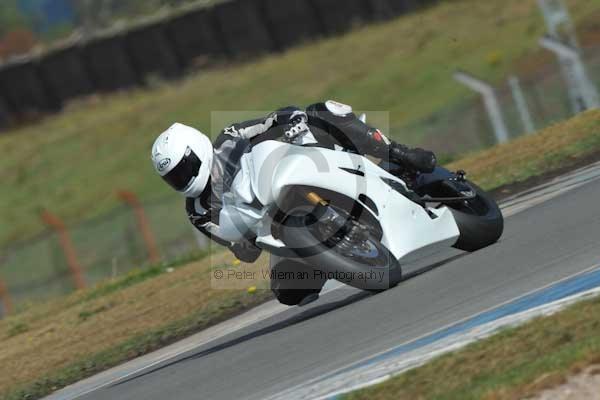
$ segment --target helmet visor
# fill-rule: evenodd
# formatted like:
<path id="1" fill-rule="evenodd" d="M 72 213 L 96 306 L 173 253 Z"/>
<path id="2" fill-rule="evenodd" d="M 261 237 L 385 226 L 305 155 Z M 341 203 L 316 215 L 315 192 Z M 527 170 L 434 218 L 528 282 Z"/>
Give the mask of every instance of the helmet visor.
<path id="1" fill-rule="evenodd" d="M 188 147 L 182 160 L 168 173 L 162 177 L 171 187 L 178 191 L 182 191 L 187 188 L 194 178 L 198 176 L 202 162 L 194 152 Z"/>

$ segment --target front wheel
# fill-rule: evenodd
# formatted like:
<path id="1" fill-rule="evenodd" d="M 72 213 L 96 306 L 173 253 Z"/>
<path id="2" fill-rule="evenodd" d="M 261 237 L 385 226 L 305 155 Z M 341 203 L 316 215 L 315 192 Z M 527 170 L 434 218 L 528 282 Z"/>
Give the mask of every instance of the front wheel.
<path id="1" fill-rule="evenodd" d="M 487 193 L 479 187 L 471 182 L 467 182 L 476 193 L 474 198 L 455 203 L 447 204 L 454 216 L 460 232 L 460 236 L 454 247 L 463 251 L 473 252 L 496 243 L 500 238 L 504 229 L 504 221 L 502 213 L 494 199 Z"/>
<path id="2" fill-rule="evenodd" d="M 294 252 L 301 262 L 311 265 L 330 279 L 335 279 L 356 288 L 375 291 L 385 290 L 398 284 L 402 277 L 402 269 L 390 251 L 381 244 L 380 239 L 374 232 L 375 228 L 367 226 L 355 220 L 349 213 L 342 209 L 334 207 L 336 213 L 344 218 L 347 222 L 346 228 L 338 231 L 332 230 L 326 218 L 319 218 L 311 214 L 288 216 L 281 227 L 281 239 Z"/>

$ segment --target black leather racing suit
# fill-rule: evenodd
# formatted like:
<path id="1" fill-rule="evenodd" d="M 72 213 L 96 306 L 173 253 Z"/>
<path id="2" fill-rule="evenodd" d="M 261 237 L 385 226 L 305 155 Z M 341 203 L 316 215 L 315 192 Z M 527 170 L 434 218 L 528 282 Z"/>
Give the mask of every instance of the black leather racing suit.
<path id="1" fill-rule="evenodd" d="M 186 210 L 192 224 L 203 233 L 216 242 L 229 248 L 242 261 L 253 262 L 260 256 L 261 250 L 253 244 L 254 238 L 250 238 L 240 243 L 231 243 L 218 237 L 219 214 L 222 206 L 222 196 L 229 191 L 235 176 L 240 169 L 240 158 L 255 145 L 266 140 L 280 139 L 297 128 L 308 127 L 319 145 L 333 149 L 337 146 L 358 153 L 391 160 L 410 169 L 429 172 L 435 167 L 436 161 L 433 153 L 420 149 L 409 149 L 386 138 L 379 130 L 368 125 L 356 117 L 349 106 L 330 101 L 326 103 L 317 103 L 310 106 L 305 111 L 293 106 L 283 108 L 261 119 L 237 123 L 224 129 L 214 143 L 214 157 L 209 184 L 201 196 L 197 198 L 188 198 L 186 202 Z"/>

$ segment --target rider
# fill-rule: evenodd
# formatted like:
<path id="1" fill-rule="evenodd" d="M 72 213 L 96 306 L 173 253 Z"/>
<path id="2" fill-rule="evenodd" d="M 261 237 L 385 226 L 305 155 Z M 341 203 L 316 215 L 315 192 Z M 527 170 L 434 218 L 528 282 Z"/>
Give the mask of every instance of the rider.
<path id="1" fill-rule="evenodd" d="M 176 123 L 158 137 L 152 148 L 152 160 L 159 175 L 171 186 L 186 197 L 186 210 L 192 224 L 203 233 L 218 243 L 228 247 L 238 259 L 247 262 L 255 262 L 262 250 L 255 246 L 251 237 L 240 243 L 232 243 L 219 238 L 219 214 L 222 204 L 223 194 L 229 191 L 236 173 L 240 170 L 240 159 L 252 146 L 265 140 L 286 138 L 290 140 L 301 134 L 310 136 L 321 146 L 344 149 L 358 153 L 392 161 L 414 171 L 431 172 L 437 166 L 434 153 L 419 148 L 411 149 L 388 139 L 378 129 L 371 127 L 356 117 L 350 106 L 333 101 L 310 105 L 305 111 L 295 107 L 286 107 L 274 112 L 262 119 L 234 124 L 224 129 L 213 144 L 208 137 L 191 127 Z"/>

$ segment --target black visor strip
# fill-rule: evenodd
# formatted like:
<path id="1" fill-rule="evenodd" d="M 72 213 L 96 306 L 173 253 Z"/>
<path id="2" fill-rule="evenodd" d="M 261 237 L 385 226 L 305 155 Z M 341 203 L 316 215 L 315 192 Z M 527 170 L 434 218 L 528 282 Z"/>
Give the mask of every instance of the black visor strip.
<path id="1" fill-rule="evenodd" d="M 166 182 L 177 191 L 181 191 L 186 188 L 193 178 L 198 176 L 202 163 L 196 154 L 192 150 L 188 148 L 183 158 L 172 170 L 163 177 Z"/>

